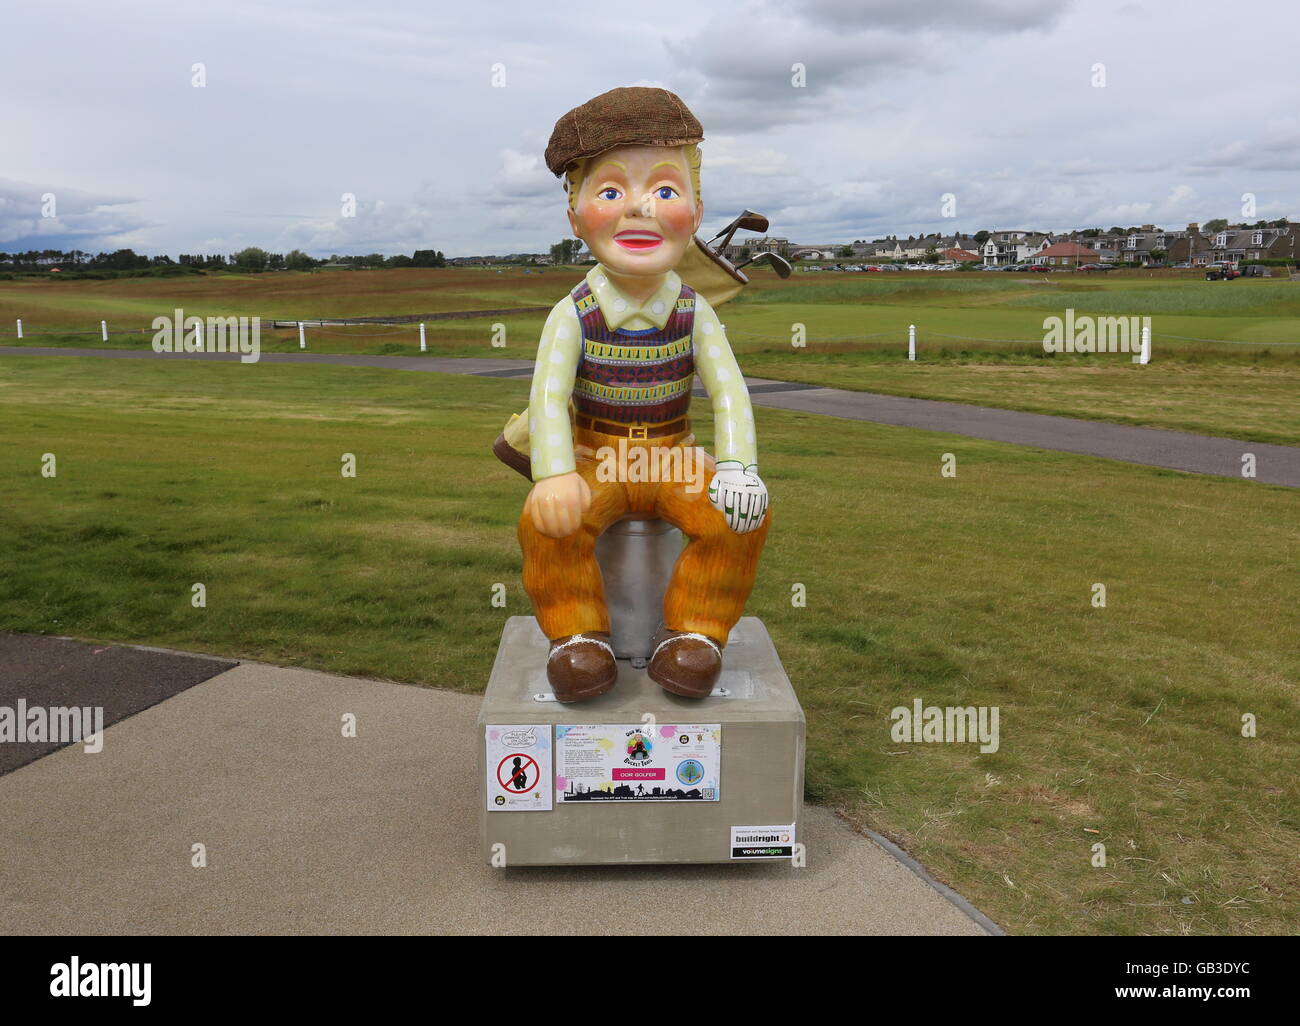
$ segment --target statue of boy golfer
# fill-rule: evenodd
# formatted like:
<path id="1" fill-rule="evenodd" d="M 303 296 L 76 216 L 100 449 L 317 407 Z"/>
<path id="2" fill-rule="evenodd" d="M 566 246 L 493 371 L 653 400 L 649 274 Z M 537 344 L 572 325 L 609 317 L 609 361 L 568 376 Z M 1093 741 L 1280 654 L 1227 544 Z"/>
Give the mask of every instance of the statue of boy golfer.
<path id="1" fill-rule="evenodd" d="M 527 417 L 531 488 L 518 525 L 524 584 L 551 648 L 546 673 L 558 700 L 574 702 L 612 689 L 617 673 L 595 541 L 612 522 L 629 515 L 658 516 L 679 527 L 689 540 L 674 568 L 648 669 L 650 677 L 671 693 L 695 698 L 710 695 L 721 672 L 721 651 L 748 598 L 770 523 L 766 486 L 758 476 L 754 421 L 746 386 L 715 312 L 674 270 L 690 250 L 703 215 L 699 182 L 701 125 L 676 95 L 662 89 L 633 87 L 613 89 L 570 111 L 557 122 L 545 154 L 551 172 L 566 176 L 571 229 L 600 261 L 550 313 L 540 340 Z M 644 447 L 656 463 L 687 447 L 704 458 L 707 491 L 695 480 L 612 480 L 598 469 L 596 452 Z M 707 389 L 715 417 L 716 462 L 695 448 L 688 413 L 695 374 Z"/>

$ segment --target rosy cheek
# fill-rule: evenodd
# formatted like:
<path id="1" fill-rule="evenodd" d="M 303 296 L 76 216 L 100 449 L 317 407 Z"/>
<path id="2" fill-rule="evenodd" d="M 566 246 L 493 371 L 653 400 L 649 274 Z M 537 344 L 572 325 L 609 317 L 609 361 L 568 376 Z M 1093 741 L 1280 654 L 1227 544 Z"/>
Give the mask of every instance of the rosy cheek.
<path id="1" fill-rule="evenodd" d="M 580 206 L 578 212 L 579 225 L 586 233 L 599 235 L 607 231 L 609 227 L 619 219 L 621 212 L 614 204 L 601 205 L 591 204 Z"/>
<path id="2" fill-rule="evenodd" d="M 676 235 L 688 234 L 694 230 L 694 211 L 684 203 L 663 203 L 658 209 L 658 219 L 664 228 Z"/>

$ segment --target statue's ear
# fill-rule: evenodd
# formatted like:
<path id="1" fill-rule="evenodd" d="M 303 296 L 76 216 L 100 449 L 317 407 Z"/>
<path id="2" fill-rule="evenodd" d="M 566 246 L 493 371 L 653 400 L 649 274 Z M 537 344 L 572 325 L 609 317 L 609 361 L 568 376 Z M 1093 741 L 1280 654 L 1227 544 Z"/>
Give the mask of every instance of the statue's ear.
<path id="1" fill-rule="evenodd" d="M 704 211 L 703 201 L 698 201 L 696 205 L 694 224 L 693 232 L 698 232 L 703 217 Z"/>
<path id="2" fill-rule="evenodd" d="M 576 238 L 583 239 L 579 230 L 575 212 L 572 207 L 567 207 L 567 214 L 572 233 Z"/>

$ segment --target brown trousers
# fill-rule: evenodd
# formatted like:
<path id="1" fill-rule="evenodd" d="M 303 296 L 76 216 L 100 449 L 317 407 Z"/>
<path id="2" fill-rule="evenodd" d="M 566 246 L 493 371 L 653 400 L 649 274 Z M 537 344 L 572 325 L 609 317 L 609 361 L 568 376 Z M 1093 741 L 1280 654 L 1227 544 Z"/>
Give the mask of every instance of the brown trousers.
<path id="1" fill-rule="evenodd" d="M 664 622 L 667 629 L 703 633 L 725 645 L 729 632 L 741 616 L 756 576 L 758 562 L 772 520 L 770 506 L 761 526 L 747 534 L 735 534 L 707 496 L 716 461 L 701 449 L 694 449 L 694 435 L 689 433 L 659 438 L 624 440 L 629 454 L 634 447 L 648 447 L 658 460 L 671 458 L 671 449 L 679 450 L 685 467 L 688 452 L 697 457 L 698 491 L 691 491 L 691 480 L 628 481 L 599 479 L 597 452 L 607 446 L 618 453 L 619 438 L 575 427 L 576 469 L 591 489 L 592 503 L 576 532 L 562 539 L 549 538 L 536 530 L 527 512 L 520 517 L 518 535 L 524 559 L 523 581 L 543 633 L 551 640 L 582 632 L 609 631 L 610 623 L 600 569 L 595 556 L 595 540 L 608 526 L 628 513 L 659 517 L 680 528 L 689 540 L 676 564 L 664 601 Z"/>

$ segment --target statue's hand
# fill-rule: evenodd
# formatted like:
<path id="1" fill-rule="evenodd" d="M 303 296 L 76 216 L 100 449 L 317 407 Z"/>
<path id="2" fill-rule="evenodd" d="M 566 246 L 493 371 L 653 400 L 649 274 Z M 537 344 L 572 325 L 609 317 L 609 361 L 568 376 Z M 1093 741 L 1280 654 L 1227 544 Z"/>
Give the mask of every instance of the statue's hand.
<path id="1" fill-rule="evenodd" d="M 537 481 L 529 493 L 525 505 L 535 528 L 543 535 L 554 538 L 561 538 L 572 534 L 580 527 L 583 514 L 591 507 L 592 497 L 588 483 L 574 471 Z"/>
<path id="2" fill-rule="evenodd" d="M 739 461 L 725 461 L 717 464 L 715 474 L 709 486 L 709 497 L 711 504 L 723 514 L 731 530 L 738 534 L 747 533 L 761 526 L 769 503 L 767 489 L 757 473 L 757 467 L 744 468 Z"/>

